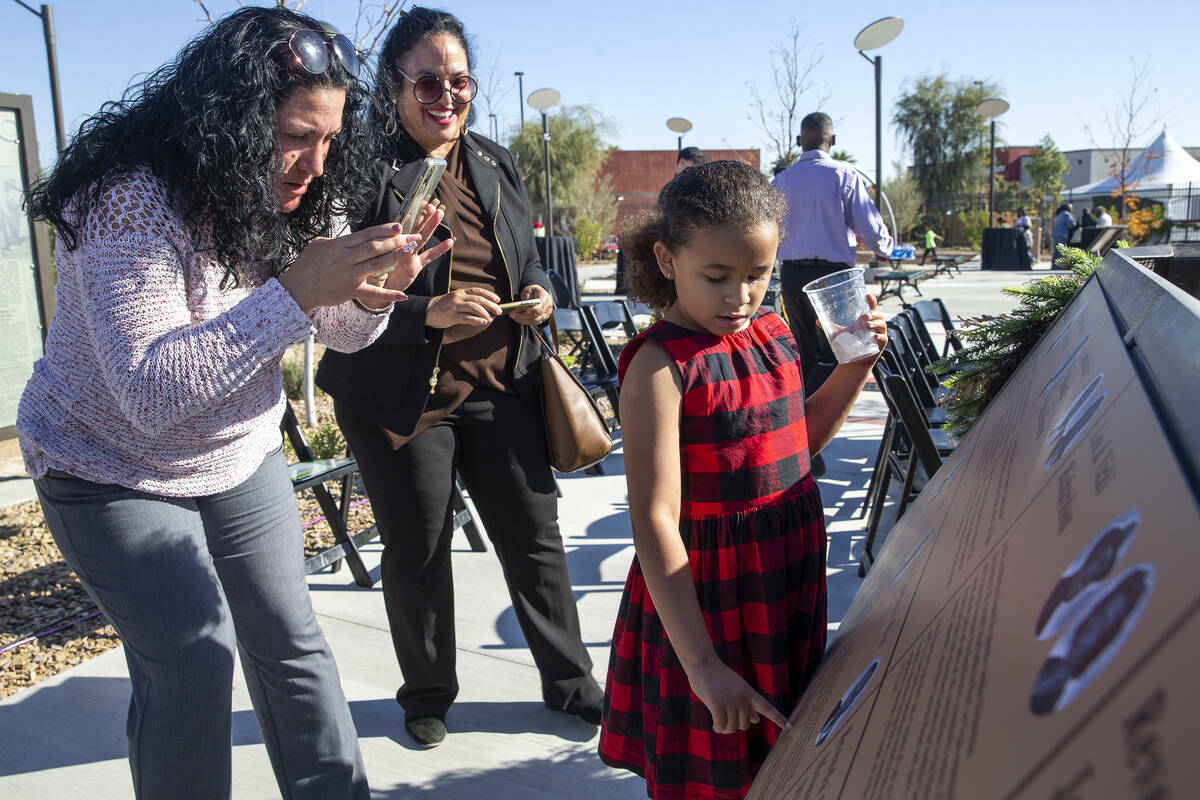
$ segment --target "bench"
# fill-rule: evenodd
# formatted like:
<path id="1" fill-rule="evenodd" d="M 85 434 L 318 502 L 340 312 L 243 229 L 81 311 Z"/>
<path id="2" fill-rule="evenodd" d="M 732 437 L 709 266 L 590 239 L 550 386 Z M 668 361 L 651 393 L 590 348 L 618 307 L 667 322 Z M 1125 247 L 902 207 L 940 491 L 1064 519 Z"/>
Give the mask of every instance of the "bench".
<path id="1" fill-rule="evenodd" d="M 870 279 L 879 281 L 880 287 L 877 299 L 881 301 L 888 296 L 896 296 L 904 305 L 905 301 L 902 294 L 903 287 L 908 287 L 914 290 L 919 296 L 923 296 L 918 285 L 919 281 L 929 278 L 933 273 L 922 270 L 880 270 L 873 273 Z"/>
<path id="2" fill-rule="evenodd" d="M 333 535 L 336 544 L 304 560 L 306 574 L 312 574 L 328 566 L 332 572 L 339 571 L 343 559 L 347 563 L 356 584 L 364 588 L 371 588 L 374 583 L 358 549 L 378 537 L 378 528 L 374 525 L 350 537 L 348 530 L 348 521 L 354 478 L 358 470 L 357 461 L 348 453 L 342 458 L 317 459 L 306 439 L 289 401 L 286 405 L 281 427 L 299 460 L 287 467 L 295 494 L 311 490 Z M 484 552 L 488 549 L 482 538 L 480 525 L 465 502 L 460 484 L 456 476 L 451 512 L 453 517 L 452 530 L 463 529 L 473 551 Z M 336 480 L 342 482 L 337 500 L 325 483 Z"/>
<path id="3" fill-rule="evenodd" d="M 933 259 L 934 267 L 934 275 L 945 273 L 951 277 L 955 277 L 954 272 L 961 274 L 960 264 L 968 258 L 965 256 L 938 256 Z"/>

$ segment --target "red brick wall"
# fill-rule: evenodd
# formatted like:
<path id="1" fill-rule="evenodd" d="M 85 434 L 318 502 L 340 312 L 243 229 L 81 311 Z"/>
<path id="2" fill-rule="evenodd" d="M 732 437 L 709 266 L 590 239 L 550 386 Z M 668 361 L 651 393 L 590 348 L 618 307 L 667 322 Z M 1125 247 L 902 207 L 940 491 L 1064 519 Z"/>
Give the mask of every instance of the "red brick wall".
<path id="1" fill-rule="evenodd" d="M 642 151 L 630 150 L 615 150 L 610 153 L 600 174 L 611 176 L 614 193 L 622 197 L 618 207 L 617 226 L 618 230 L 625 219 L 642 211 L 653 208 L 660 190 L 675 174 L 677 150 Z M 760 169 L 760 153 L 759 149 L 735 150 L 708 150 L 703 151 L 712 160 L 738 160 Z"/>
<path id="2" fill-rule="evenodd" d="M 997 168 L 1002 168 L 1002 172 L 998 171 L 998 176 L 1009 182 L 1019 182 L 1021 174 L 1021 157 L 1031 155 L 1037 151 L 1038 147 L 1024 146 L 1015 146 L 1013 147 L 997 147 L 995 155 Z"/>

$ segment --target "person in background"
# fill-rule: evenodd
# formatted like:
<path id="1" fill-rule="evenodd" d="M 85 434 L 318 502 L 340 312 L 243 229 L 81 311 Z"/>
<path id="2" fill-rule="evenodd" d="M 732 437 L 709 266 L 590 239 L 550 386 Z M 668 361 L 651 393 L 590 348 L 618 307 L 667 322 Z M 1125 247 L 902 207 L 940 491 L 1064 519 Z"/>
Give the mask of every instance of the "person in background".
<path id="1" fill-rule="evenodd" d="M 1109 227 L 1113 225 L 1113 219 L 1109 214 L 1105 206 L 1099 205 L 1094 208 L 1094 215 L 1096 218 L 1096 225 L 1099 227 Z"/>
<path id="2" fill-rule="evenodd" d="M 454 249 L 430 263 L 408 289 L 409 300 L 397 308 L 379 342 L 355 354 L 327 352 L 320 364 L 316 383 L 334 398 L 337 421 L 357 459 L 383 543 L 381 578 L 393 645 L 405 681 L 396 693 L 409 735 L 424 749 L 439 745 L 446 737 L 446 716 L 457 696 L 451 498 L 460 475 L 492 541 L 511 596 L 514 613 L 540 674 L 542 698 L 548 707 L 599 725 L 602 691 L 591 675 L 592 663 L 583 641 L 558 521 L 557 486 L 550 466 L 540 391 L 540 349 L 534 329 L 554 311 L 550 283 L 538 259 L 528 198 L 510 152 L 467 127 L 476 90 L 469 40 L 459 19 L 443 11 L 411 6 L 388 33 L 380 54 L 372 125 L 388 137 L 375 203 L 365 218 L 372 224 L 396 219 L 404 196 L 426 157 L 443 158 L 448 163 L 435 192 L 446 213 L 433 238 Z M 519 300 L 534 300 L 533 306 L 505 313 L 498 304 Z"/>
<path id="3" fill-rule="evenodd" d="M 1022 265 L 1026 268 L 1032 267 L 1033 260 L 1033 237 L 1031 220 L 1026 213 L 1026 209 L 1022 207 L 1017 210 L 1017 216 L 1014 224 L 1016 228 L 1020 230 L 1023 239 L 1025 251 L 1025 261 Z"/>
<path id="4" fill-rule="evenodd" d="M 1080 223 L 1080 227 L 1096 227 L 1098 223 L 1096 216 L 1094 216 L 1091 208 L 1085 208 Z"/>
<path id="5" fill-rule="evenodd" d="M 677 175 L 683 170 L 691 166 L 709 161 L 708 157 L 698 148 L 693 146 L 689 146 L 682 149 L 678 152 L 675 173 Z"/>
<path id="6" fill-rule="evenodd" d="M 599 754 L 604 763 L 644 777 L 648 796 L 660 800 L 743 797 L 824 654 L 826 635 L 825 521 L 819 488 L 811 473 L 809 456 L 831 442 L 861 391 L 879 354 L 838 366 L 819 391 L 804 399 L 802 356 L 784 320 L 762 307 L 776 255 L 785 211 L 783 198 L 756 169 L 736 161 L 718 161 L 685 170 L 661 191 L 655 211 L 625 238 L 634 296 L 663 313 L 662 319 L 625 346 L 619 362 L 630 517 L 636 554 L 629 571 L 613 635 Z M 887 342 L 886 326 L 872 296 L 863 321 L 881 349 Z M 724 465 L 718 479 L 712 465 Z"/>
<path id="7" fill-rule="evenodd" d="M 779 249 L 782 294 L 789 323 L 800 349 L 805 392 L 810 395 L 820 387 L 837 364 L 825 334 L 818 330 L 816 313 L 802 288 L 807 283 L 835 272 L 853 267 L 856 260 L 856 238 L 880 258 L 887 258 L 894 244 L 881 216 L 868 195 L 866 184 L 854 167 L 831 158 L 829 152 L 836 142 L 831 117 L 821 112 L 813 112 L 802 118 L 798 144 L 803 150 L 796 163 L 773 178 L 772 185 L 784 195 L 788 203 L 782 243 Z M 824 463 L 818 454 L 814 460 L 812 472 L 819 477 L 824 474 Z"/>
<path id="8" fill-rule="evenodd" d="M 937 256 L 936 244 L 938 240 L 943 239 L 940 235 L 936 233 L 932 227 L 927 225 L 924 237 L 924 250 L 920 264 L 925 266 L 927 258 L 932 258 L 936 260 Z"/>
<path id="9" fill-rule="evenodd" d="M 226 17 L 114 102 L 89 119 L 29 199 L 32 217 L 51 222 L 58 234 L 57 312 L 19 406 L 17 426 L 21 449 L 51 531 L 66 560 L 122 639 L 132 687 L 126 730 L 134 791 L 139 798 L 229 798 L 232 785 L 232 698 L 235 652 L 240 654 L 247 687 L 282 796 L 295 799 L 368 798 L 369 791 L 354 726 L 330 651 L 314 614 L 304 570 L 300 519 L 281 446 L 282 354 L 312 334 L 333 349 L 353 351 L 379 337 L 402 290 L 439 251 L 414 254 L 433 224 L 408 237 L 390 223 L 338 237 L 340 216 L 360 213 L 370 203 L 372 147 L 360 113 L 367 98 L 356 80 L 360 63 L 348 38 L 327 33 L 317 21 L 281 8 L 245 8 Z"/>
<path id="10" fill-rule="evenodd" d="M 1068 246 L 1071 234 L 1076 226 L 1076 221 L 1072 213 L 1073 209 L 1071 203 L 1063 203 L 1057 208 L 1052 230 L 1052 263 L 1056 263 L 1059 256 L 1059 246 Z"/>

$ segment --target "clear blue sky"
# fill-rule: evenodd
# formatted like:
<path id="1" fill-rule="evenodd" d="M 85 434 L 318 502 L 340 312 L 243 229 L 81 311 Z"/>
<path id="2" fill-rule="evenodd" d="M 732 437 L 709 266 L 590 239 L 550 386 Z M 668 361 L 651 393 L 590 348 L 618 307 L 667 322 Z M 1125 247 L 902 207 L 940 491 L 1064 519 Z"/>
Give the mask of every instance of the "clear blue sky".
<path id="1" fill-rule="evenodd" d="M 1000 119 L 999 135 L 1011 144 L 1032 144 L 1049 132 L 1064 150 L 1092 146 L 1082 123 L 1091 123 L 1098 145 L 1109 145 L 1100 103 L 1118 99 L 1130 73 L 1129 58 L 1151 56 L 1151 83 L 1169 131 L 1185 146 L 1200 145 L 1200 104 L 1195 103 L 1196 6 L 1179 0 L 1158 0 L 1151 14 L 1128 2 L 1049 3 L 947 2 L 862 2 L 801 5 L 793 1 L 611 0 L 604 2 L 449 0 L 438 5 L 460 16 L 473 38 L 481 70 L 496 62 L 510 91 L 496 109 L 503 127 L 518 122 L 518 98 L 513 70 L 525 71 L 525 93 L 544 86 L 560 89 L 565 103 L 592 105 L 615 124 L 611 143 L 626 149 L 671 149 L 676 143 L 664 120 L 675 115 L 689 118 L 695 127 L 684 142 L 704 148 L 762 148 L 768 164 L 767 140 L 749 119 L 748 81 L 769 92 L 771 45 L 785 35 L 791 19 L 803 24 L 810 47 L 820 49 L 824 59 L 814 74 L 819 93 L 831 96 L 824 109 L 838 121 L 838 144 L 868 169 L 873 160 L 874 118 L 872 69 L 851 46 L 857 31 L 879 17 L 896 15 L 906 20 L 902 35 L 883 49 L 884 174 L 902 153 L 887 120 L 905 79 L 930 71 L 997 80 L 1013 108 Z M 105 100 L 118 96 L 134 76 L 159 66 L 207 24 L 195 0 L 61 0 L 53 3 L 65 118 L 70 132 Z M 7 32 L 0 54 L 0 91 L 33 95 L 42 165 L 53 159 L 54 134 L 41 21 L 12 0 L 0 0 L 0 27 Z M 357 0 L 308 0 L 302 10 L 352 32 Z M 207 6 L 216 17 L 236 9 L 235 0 L 211 0 Z"/>

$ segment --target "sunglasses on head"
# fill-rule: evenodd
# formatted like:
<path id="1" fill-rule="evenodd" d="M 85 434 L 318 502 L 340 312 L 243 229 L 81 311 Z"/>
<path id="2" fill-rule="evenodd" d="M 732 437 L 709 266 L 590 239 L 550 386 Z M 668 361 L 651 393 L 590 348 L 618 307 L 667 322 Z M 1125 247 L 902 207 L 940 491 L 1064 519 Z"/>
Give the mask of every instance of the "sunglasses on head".
<path id="1" fill-rule="evenodd" d="M 334 53 L 342 67 L 351 77 L 357 78 L 361 67 L 361 63 L 353 45 L 347 37 L 341 34 L 330 34 L 308 29 L 299 29 L 289 39 L 289 48 L 300 64 L 311 74 L 322 74 L 329 68 L 329 51 Z"/>
<path id="2" fill-rule="evenodd" d="M 444 93 L 448 90 L 453 103 L 459 105 L 467 104 L 475 97 L 478 90 L 478 84 L 474 77 L 468 75 L 460 76 L 451 81 L 445 81 L 431 75 L 425 75 L 414 79 L 398 68 L 397 72 L 413 84 L 413 95 L 418 102 L 424 105 L 430 105 L 439 101 Z"/>

